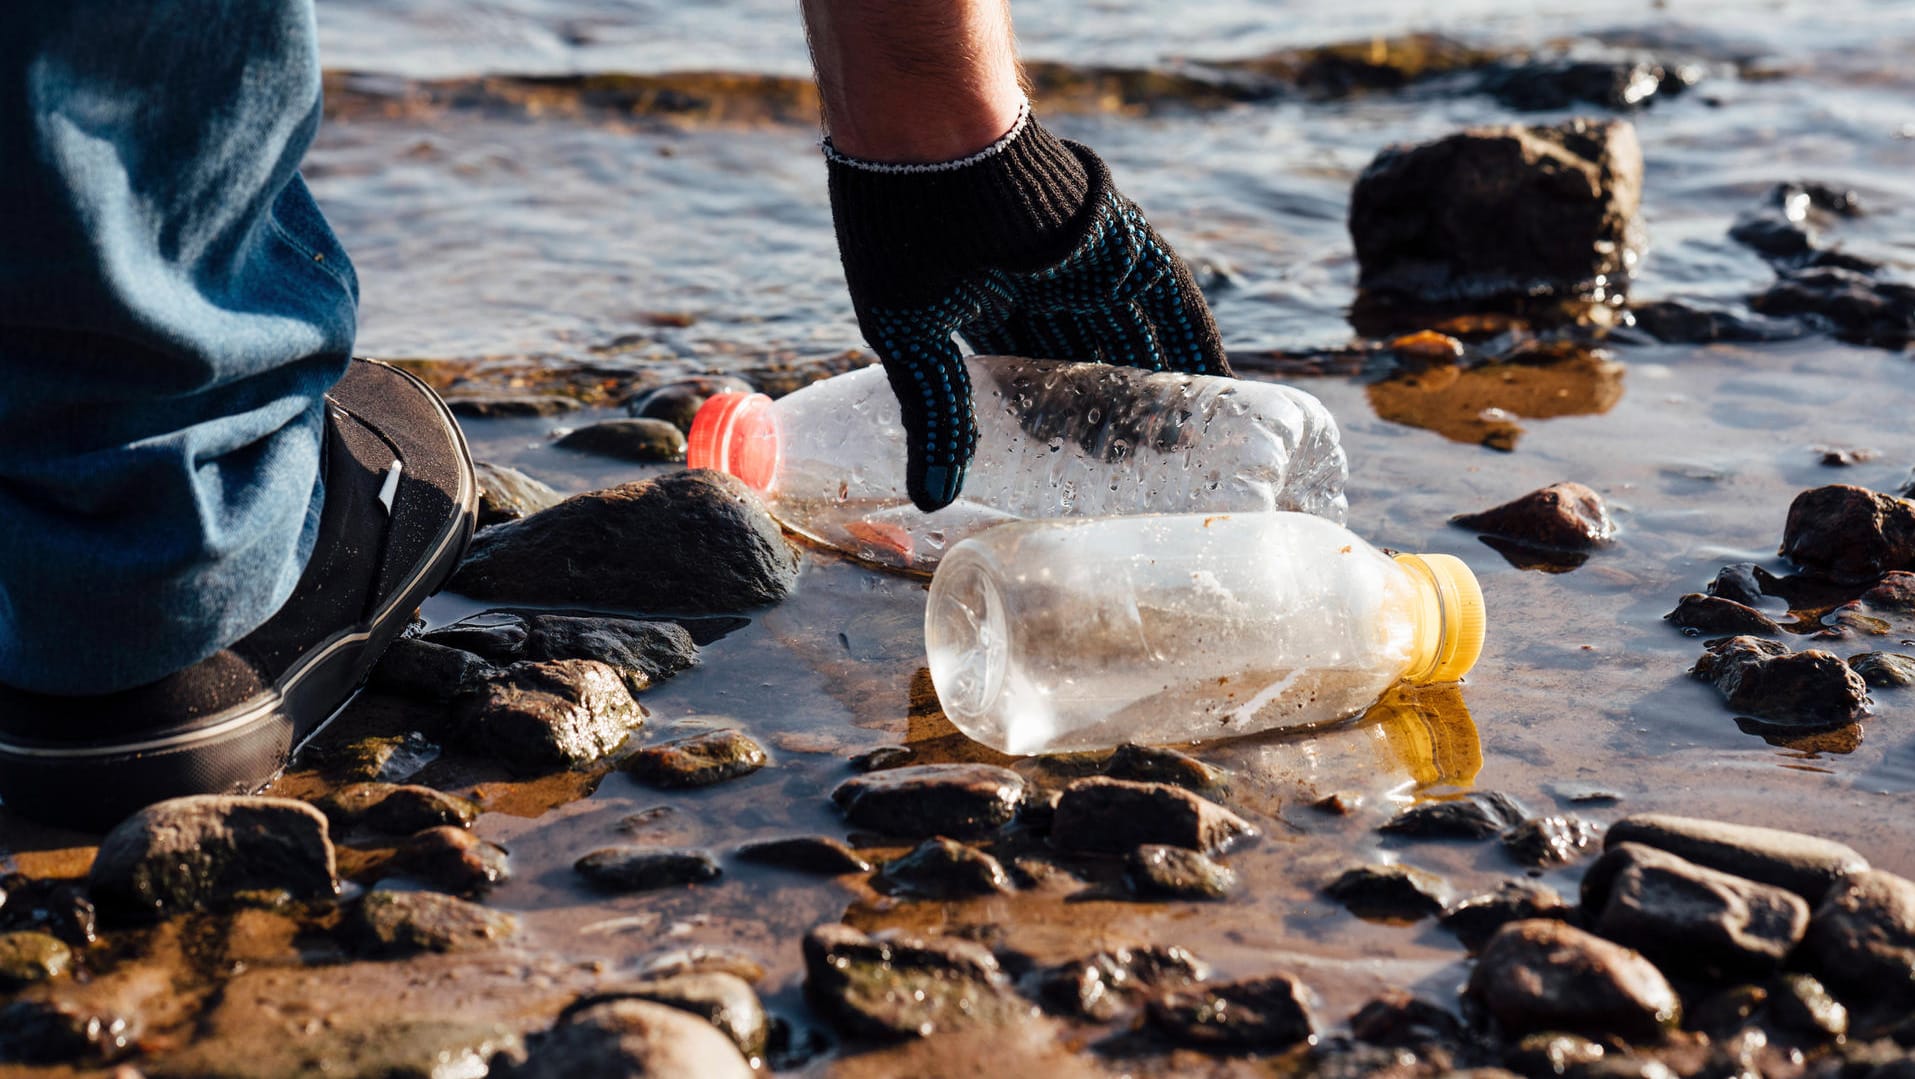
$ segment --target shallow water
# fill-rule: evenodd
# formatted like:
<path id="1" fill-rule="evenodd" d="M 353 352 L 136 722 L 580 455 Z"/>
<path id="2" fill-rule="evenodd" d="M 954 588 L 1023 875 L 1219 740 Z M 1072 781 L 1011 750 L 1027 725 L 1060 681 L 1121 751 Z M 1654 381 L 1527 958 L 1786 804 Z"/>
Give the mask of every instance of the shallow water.
<path id="1" fill-rule="evenodd" d="M 855 752 L 904 740 L 926 761 L 998 758 L 955 733 L 927 696 L 920 622 L 924 585 L 811 549 L 799 594 L 707 647 L 702 667 L 647 693 L 651 732 L 733 720 L 772 749 L 774 767 L 693 794 L 652 792 L 615 773 L 585 800 L 446 764 L 434 776 L 492 798 L 478 833 L 510 848 L 518 876 L 490 901 L 524 914 L 538 950 L 622 968 L 664 950 L 704 945 L 739 952 L 765 967 L 768 1004 L 801 1029 L 816 1023 L 801 1001 L 798 937 L 821 921 L 975 932 L 1046 962 L 1146 940 L 1186 946 L 1227 974 L 1295 969 L 1318 990 L 1333 1024 L 1383 984 L 1451 992 L 1465 968 L 1446 933 L 1356 921 L 1316 891 L 1348 863 L 1398 859 L 1445 873 L 1463 895 L 1519 871 L 1494 845 L 1406 844 L 1373 831 L 1400 804 L 1475 788 L 1507 791 L 1540 812 L 1589 785 L 1620 795 L 1621 804 L 1574 807 L 1595 821 L 1653 809 L 1813 831 L 1850 842 L 1884 868 L 1914 874 L 1915 691 L 1879 690 L 1859 744 L 1773 745 L 1741 732 L 1713 690 L 1685 675 L 1701 649 L 1660 618 L 1730 561 L 1784 568 L 1774 554 L 1789 501 L 1800 488 L 1840 481 L 1893 491 L 1915 463 L 1908 422 L 1909 358 L 1814 337 L 1776 345 L 1684 347 L 1611 341 L 1606 355 L 1463 373 L 1454 380 L 1328 375 L 1298 379 L 1339 417 L 1352 466 L 1350 527 L 1381 546 L 1461 555 L 1480 575 L 1492 617 L 1485 656 L 1464 685 L 1402 696 L 1335 730 L 1206 744 L 1196 754 L 1235 773 L 1230 799 L 1267 837 L 1230 859 L 1244 885 L 1223 905 L 1141 904 L 1077 895 L 1063 884 L 961 905 L 898 900 L 855 886 L 729 863 L 721 881 L 677 892 L 609 899 L 581 890 L 569 866 L 585 850 L 631 838 L 726 849 L 755 838 L 845 829 L 826 798 Z M 365 290 L 361 348 L 370 354 L 472 362 L 472 384 L 490 388 L 560 369 L 594 401 L 683 372 L 751 372 L 823 362 L 859 346 L 836 261 L 814 131 L 772 107 L 711 119 L 603 109 L 562 94 L 536 103 L 435 104 L 411 81 L 503 73 L 803 72 L 798 16 L 784 0 L 693 5 L 575 0 L 324 0 L 321 28 L 335 80 L 332 117 L 307 165 L 314 188 L 356 258 Z M 1494 45 L 1533 45 L 1564 34 L 1650 42 L 1717 67 L 1697 90 L 1636 115 L 1648 164 L 1648 255 L 1632 295 L 1737 300 L 1771 277 L 1765 264 L 1723 233 L 1773 182 L 1808 177 L 1855 188 L 1872 213 L 1838 231 L 1844 247 L 1906 270 L 1915 263 L 1915 79 L 1903 62 L 1915 7 L 1884 2 L 1616 4 L 1355 0 L 1341 4 L 1053 2 L 1017 5 L 1029 56 L 1148 67 L 1405 31 L 1440 30 Z M 1218 321 L 1243 370 L 1291 369 L 1267 353 L 1345 345 L 1355 269 L 1343 220 L 1349 184 L 1378 148 L 1512 115 L 1489 98 L 1415 91 L 1320 101 L 1066 113 L 1053 126 L 1098 147 L 1173 244 L 1209 266 Z M 1617 541 L 1568 574 L 1519 569 L 1446 519 L 1566 478 L 1604 493 L 1622 526 Z M 548 433 L 613 411 L 469 424 L 477 455 L 578 491 L 643 473 L 549 447 Z M 0 840 L 25 865 L 60 866 L 64 839 L 12 828 Z M 909 1056 L 817 1057 L 803 1071 L 897 1070 Z M 1829 646 L 1843 653 L 1915 645 L 1915 625 Z M 1880 456 L 1844 470 L 1820 465 L 1821 446 L 1874 448 Z M 1347 818 L 1309 808 L 1332 791 L 1363 796 Z M 996 1051 L 1034 1061 L 1059 1051 L 1042 1039 Z M 365 699 L 354 722 L 390 721 L 386 703 Z M 428 606 L 435 621 L 472 609 L 450 596 Z"/>

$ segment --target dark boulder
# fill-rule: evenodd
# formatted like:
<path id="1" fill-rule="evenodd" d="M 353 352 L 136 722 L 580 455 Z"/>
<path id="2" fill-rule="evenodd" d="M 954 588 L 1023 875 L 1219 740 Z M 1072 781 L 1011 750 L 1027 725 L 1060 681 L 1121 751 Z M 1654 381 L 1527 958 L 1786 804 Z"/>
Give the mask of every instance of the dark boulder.
<path id="1" fill-rule="evenodd" d="M 1833 886 L 1812 915 L 1801 953 L 1803 964 L 1858 1011 L 1906 1013 L 1915 1007 L 1915 882 L 1876 869 L 1854 872 Z"/>
<path id="2" fill-rule="evenodd" d="M 1518 863 L 1534 868 L 1551 868 L 1569 864 L 1581 858 L 1599 837 L 1600 831 L 1587 821 L 1575 816 L 1553 815 L 1525 820 L 1500 837 L 1503 847 Z"/>
<path id="3" fill-rule="evenodd" d="M 1214 855 L 1258 836 L 1257 830 L 1240 816 L 1183 788 L 1161 783 L 1144 783 L 1093 777 L 1073 782 L 1058 800 L 1051 827 L 1051 841 L 1057 848 L 1070 851 L 1124 853 L 1143 845 L 1172 845 Z"/>
<path id="4" fill-rule="evenodd" d="M 1169 946 L 1112 949 L 1046 969 L 1037 976 L 1037 996 L 1045 1009 L 1054 1014 L 1108 1023 L 1140 999 L 1205 981 L 1210 975 L 1209 967 L 1182 948 Z"/>
<path id="5" fill-rule="evenodd" d="M 1865 681 L 1838 656 L 1820 649 L 1790 653 L 1786 646 L 1746 635 L 1711 642 L 1692 670 L 1695 677 L 1713 684 L 1733 711 L 1804 731 L 1825 730 L 1852 724 L 1867 714 L 1870 702 Z"/>
<path id="6" fill-rule="evenodd" d="M 1636 1043 L 1659 1041 L 1681 1016 L 1680 1002 L 1665 978 L 1646 958 L 1628 949 L 1552 919 L 1507 924 L 1490 939 L 1471 974 L 1466 991 L 1499 1025 L 1507 1037 L 1547 1031 L 1563 1031 L 1599 1038 L 1614 1036 Z"/>
<path id="7" fill-rule="evenodd" d="M 1638 329 L 1661 342 L 1675 344 L 1700 344 L 1718 342 L 1761 342 L 1791 340 L 1804 336 L 1806 331 L 1792 320 L 1772 319 L 1709 307 L 1683 300 L 1664 300 L 1635 303 L 1630 308 L 1631 319 Z"/>
<path id="8" fill-rule="evenodd" d="M 871 864 L 842 841 L 824 836 L 805 836 L 755 842 L 739 847 L 734 853 L 741 861 L 831 876 L 871 871 Z"/>
<path id="9" fill-rule="evenodd" d="M 480 686 L 498 673 L 495 668 L 477 655 L 418 637 L 402 637 L 391 644 L 381 656 L 371 675 L 369 684 L 376 689 L 428 701 L 448 703 Z"/>
<path id="10" fill-rule="evenodd" d="M 1642 191 L 1642 157 L 1634 129 L 1627 122 L 1574 120 L 1559 125 L 1473 128 L 1429 143 L 1383 149 L 1359 177 L 1352 196 L 1349 224 L 1360 266 L 1360 288 L 1429 302 L 1539 295 L 1579 296 L 1611 289 L 1627 276 L 1638 246 L 1636 218 Z"/>
<path id="11" fill-rule="evenodd" d="M 446 826 L 422 830 L 399 845 L 391 861 L 385 864 L 385 871 L 407 877 L 441 891 L 468 897 L 482 894 L 511 878 L 509 861 L 504 849 L 459 828 Z"/>
<path id="12" fill-rule="evenodd" d="M 596 660 L 616 669 L 634 694 L 696 665 L 700 655 L 690 633 L 677 623 L 606 616 L 583 616 L 494 610 L 475 615 L 425 634 L 426 640 L 470 651 L 495 664 L 505 665 L 520 661 Z"/>
<path id="13" fill-rule="evenodd" d="M 736 478 L 706 470 L 692 470 L 580 495 L 519 521 L 498 525 L 477 535 L 450 588 L 481 600 L 538 603 L 577 603 L 631 610 L 696 614 L 740 611 L 779 601 L 795 587 L 800 560 L 756 495 Z"/>
<path id="14" fill-rule="evenodd" d="M 836 787 L 831 797 L 854 826 L 882 834 L 912 837 L 943 835 L 967 838 L 986 834 L 1012 821 L 1024 790 L 1024 778 L 1005 768 L 974 764 L 938 764 L 889 769 L 852 778 Z"/>
<path id="15" fill-rule="evenodd" d="M 349 785 L 327 793 L 313 803 L 327 818 L 332 829 L 341 834 L 361 831 L 392 835 L 410 835 L 425 829 L 443 826 L 470 827 L 482 812 L 477 802 L 423 786 L 369 782 Z"/>
<path id="16" fill-rule="evenodd" d="M 337 893 L 334 852 L 326 818 L 308 803 L 281 798 L 204 795 L 164 801 L 137 812 L 112 830 L 102 841 L 88 876 L 88 892 L 105 913 L 137 921 L 224 907 L 251 893 L 280 893 L 295 899 L 328 899 Z"/>
<path id="17" fill-rule="evenodd" d="M 1438 916 L 1441 926 L 1455 935 L 1463 947 L 1476 953 L 1499 928 L 1512 922 L 1533 919 L 1572 920 L 1576 909 L 1552 888 L 1539 882 L 1525 879 L 1511 879 L 1501 883 L 1495 891 L 1471 897 L 1454 904 Z"/>
<path id="18" fill-rule="evenodd" d="M 700 850 L 627 846 L 599 849 L 575 861 L 575 870 L 588 881 L 605 890 L 615 892 L 637 892 L 704 882 L 721 876 L 721 869 L 709 853 Z"/>
<path id="19" fill-rule="evenodd" d="M 1800 492 L 1789 507 L 1780 553 L 1798 565 L 1844 581 L 1874 581 L 1893 571 L 1915 569 L 1915 502 L 1850 485 L 1831 485 Z"/>
<path id="20" fill-rule="evenodd" d="M 1647 56 L 1621 54 L 1617 55 L 1564 55 L 1522 58 L 1494 63 L 1482 72 L 1482 89 L 1500 102 L 1518 111 L 1552 111 L 1580 105 L 1595 105 L 1618 110 L 1642 109 L 1662 97 L 1674 97 L 1691 87 L 1702 75 L 1696 66 L 1667 65 Z"/>
<path id="21" fill-rule="evenodd" d="M 341 920 L 341 931 L 359 953 L 382 958 L 401 957 L 426 952 L 460 952 L 493 948 L 517 932 L 517 920 L 510 915 L 437 892 L 403 892 L 374 890 L 358 903 L 347 908 Z"/>
<path id="22" fill-rule="evenodd" d="M 1882 280 L 1846 266 L 1811 266 L 1783 273 L 1768 289 L 1749 298 L 1750 307 L 1758 313 L 1780 317 L 1793 317 L 1818 330 L 1845 342 L 1894 350 L 1905 349 L 1915 336 L 1915 286 Z"/>
<path id="23" fill-rule="evenodd" d="M 1711 978 L 1761 975 L 1773 972 L 1802 938 L 1809 919 L 1809 906 L 1791 891 L 1699 866 L 1667 852 L 1625 842 L 1609 849 L 1586 876 L 1584 918 L 1604 937 L 1640 951 L 1665 969 Z"/>
<path id="24" fill-rule="evenodd" d="M 1350 1019 L 1351 1035 L 1358 1040 L 1373 1045 L 1413 1049 L 1458 1044 L 1466 1034 L 1462 1023 L 1455 1014 L 1442 1006 L 1400 990 L 1391 990 L 1363 1005 Z"/>
<path id="25" fill-rule="evenodd" d="M 586 768 L 618 750 L 644 722 L 645 712 L 632 697 L 620 675 L 608 665 L 588 659 L 516 663 L 476 695 L 472 709 L 477 742 L 509 768 L 527 775 L 558 768 Z"/>

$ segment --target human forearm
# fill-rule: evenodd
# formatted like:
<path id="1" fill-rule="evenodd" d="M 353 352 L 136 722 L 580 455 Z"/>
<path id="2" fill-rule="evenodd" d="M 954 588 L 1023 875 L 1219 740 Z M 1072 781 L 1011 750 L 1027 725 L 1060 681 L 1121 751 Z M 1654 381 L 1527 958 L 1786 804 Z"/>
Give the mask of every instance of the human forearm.
<path id="1" fill-rule="evenodd" d="M 865 160 L 896 163 L 942 162 L 965 156 L 993 143 L 1013 126 L 1023 101 L 1007 0 L 801 0 L 824 109 L 826 129 L 838 151 Z"/>

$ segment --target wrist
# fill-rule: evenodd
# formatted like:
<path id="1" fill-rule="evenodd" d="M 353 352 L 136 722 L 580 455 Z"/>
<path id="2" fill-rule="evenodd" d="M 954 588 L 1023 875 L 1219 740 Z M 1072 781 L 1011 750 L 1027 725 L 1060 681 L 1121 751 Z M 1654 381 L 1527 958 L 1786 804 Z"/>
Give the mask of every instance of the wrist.
<path id="1" fill-rule="evenodd" d="M 1028 111 L 1027 99 L 1013 78 L 1003 84 L 972 89 L 950 88 L 934 95 L 914 94 L 869 95 L 863 99 L 869 105 L 828 110 L 828 140 L 837 150 L 851 158 L 869 162 L 893 164 L 928 164 L 952 161 L 972 155 L 1001 140 L 1019 124 Z"/>

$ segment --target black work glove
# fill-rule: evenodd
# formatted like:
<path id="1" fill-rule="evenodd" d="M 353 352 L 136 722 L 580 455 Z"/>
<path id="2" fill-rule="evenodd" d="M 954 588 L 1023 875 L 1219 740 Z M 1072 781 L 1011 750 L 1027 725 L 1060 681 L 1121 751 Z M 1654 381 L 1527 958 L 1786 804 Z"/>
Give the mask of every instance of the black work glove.
<path id="1" fill-rule="evenodd" d="M 852 161 L 826 145 L 833 215 L 849 289 L 861 330 L 881 361 L 899 402 L 908 439 L 907 481 L 911 499 L 924 511 L 938 510 L 957 498 L 977 442 L 970 381 L 953 333 L 977 352 L 1121 364 L 1148 369 L 1230 374 L 1213 318 L 1188 269 L 1127 198 L 1116 191 L 1103 161 L 1083 145 L 1060 141 L 1027 115 L 1018 128 L 983 153 L 944 166 L 884 166 Z"/>

